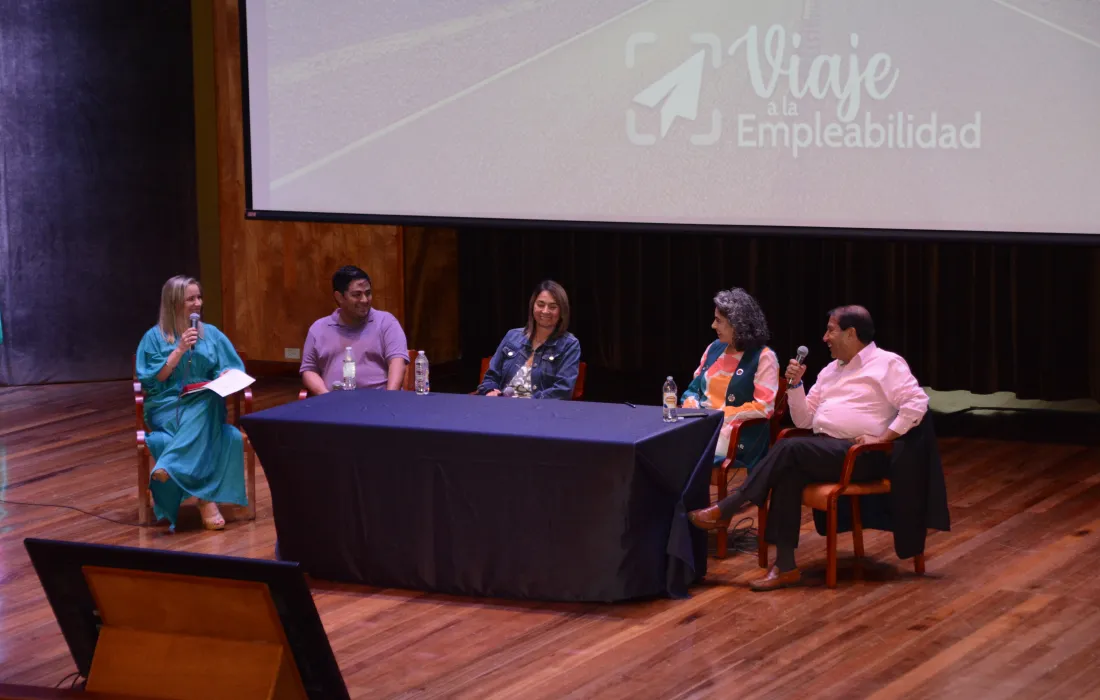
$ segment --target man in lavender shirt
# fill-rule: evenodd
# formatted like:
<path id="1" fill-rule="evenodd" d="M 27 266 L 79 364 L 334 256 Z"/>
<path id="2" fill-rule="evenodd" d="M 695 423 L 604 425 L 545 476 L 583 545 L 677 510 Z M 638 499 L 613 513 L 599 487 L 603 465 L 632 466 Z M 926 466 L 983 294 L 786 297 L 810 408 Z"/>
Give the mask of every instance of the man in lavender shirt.
<path id="1" fill-rule="evenodd" d="M 316 395 L 326 393 L 337 383 L 343 381 L 342 370 L 346 348 L 350 346 L 356 363 L 356 388 L 397 390 L 401 388 L 409 359 L 406 336 L 397 319 L 390 313 L 372 308 L 372 288 L 370 279 L 366 272 L 356 266 L 344 266 L 333 275 L 333 293 L 338 309 L 313 323 L 307 335 L 300 370 L 304 385 L 309 392 Z"/>
<path id="2" fill-rule="evenodd" d="M 873 341 L 874 327 L 869 311 L 859 306 L 844 306 L 830 312 L 824 340 L 835 360 L 822 370 L 808 395 L 801 382 L 806 367 L 792 359 L 787 369 L 789 408 L 796 427 L 813 429 L 814 436 L 779 440 L 766 457 L 754 468 L 738 490 L 714 506 L 689 513 L 690 522 L 702 529 L 716 529 L 747 503 L 763 505 L 772 494 L 764 539 L 777 547 L 777 561 L 766 577 L 750 584 L 754 590 L 773 590 L 798 583 L 801 577 L 793 559 L 801 527 L 802 489 L 809 484 L 838 481 L 850 445 L 894 441 L 922 422 L 927 411 L 928 398 L 901 356 L 878 348 Z M 878 452 L 862 455 L 853 468 L 852 482 L 868 481 L 885 477 L 890 463 L 886 454 Z"/>

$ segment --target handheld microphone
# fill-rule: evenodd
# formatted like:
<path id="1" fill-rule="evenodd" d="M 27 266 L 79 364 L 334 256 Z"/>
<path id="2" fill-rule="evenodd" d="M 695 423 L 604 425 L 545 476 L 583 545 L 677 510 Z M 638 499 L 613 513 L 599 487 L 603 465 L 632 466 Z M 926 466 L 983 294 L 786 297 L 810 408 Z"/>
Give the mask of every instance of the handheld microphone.
<path id="1" fill-rule="evenodd" d="M 200 316 L 198 313 L 191 313 L 189 317 L 190 325 L 190 329 L 196 329 L 199 322 Z M 188 369 L 191 363 L 191 357 L 193 353 L 194 345 L 193 343 L 188 350 L 188 364 L 186 369 Z M 186 370 L 185 371 L 185 378 L 186 376 Z"/>
<path id="2" fill-rule="evenodd" d="M 182 396 L 187 383 L 193 352 L 193 345 L 187 350 L 187 362 L 184 367 L 180 390 L 180 394 L 177 400 L 182 400 Z M 189 316 L 190 329 L 196 329 L 201 316 L 197 313 L 191 313 Z M 177 403 L 176 412 L 176 422 L 179 423 L 179 403 Z"/>
<path id="3" fill-rule="evenodd" d="M 189 317 L 190 325 L 190 329 L 196 329 L 198 325 L 200 317 L 199 313 L 191 313 Z M 188 350 L 189 354 L 192 350 L 193 352 L 194 343 Z M 190 357 L 189 360 L 190 363 Z"/>
<path id="4" fill-rule="evenodd" d="M 804 360 L 808 355 L 809 349 L 805 346 L 799 346 L 796 351 L 795 362 L 800 365 L 804 364 Z"/>

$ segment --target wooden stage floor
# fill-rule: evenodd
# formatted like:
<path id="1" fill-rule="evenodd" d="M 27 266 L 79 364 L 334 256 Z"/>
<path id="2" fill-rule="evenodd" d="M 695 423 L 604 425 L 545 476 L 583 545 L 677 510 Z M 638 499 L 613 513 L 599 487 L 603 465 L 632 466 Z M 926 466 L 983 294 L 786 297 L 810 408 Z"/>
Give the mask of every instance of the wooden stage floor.
<path id="1" fill-rule="evenodd" d="M 754 556 L 740 554 L 723 561 L 711 560 L 711 574 L 689 599 L 614 605 L 547 604 L 475 599 L 320 583 L 313 594 L 349 689 L 361 698 L 757 698 L 855 697 L 980 699 L 1100 697 L 1100 587 L 1095 580 L 1100 562 L 1100 448 L 955 438 L 941 441 L 955 530 L 930 536 L 927 577 L 914 577 L 910 561 L 896 561 L 889 536 L 868 532 L 868 555 L 874 560 L 864 581 L 855 581 L 845 565 L 852 541 L 841 535 L 841 585 L 834 592 L 823 587 L 824 538 L 807 533 L 798 554 L 801 565 L 818 571 L 810 586 L 768 594 L 749 593 L 745 583 L 759 574 Z M 75 669 L 21 542 L 31 536 L 264 558 L 273 557 L 274 533 L 268 489 L 259 472 L 257 521 L 233 523 L 221 534 L 201 531 L 197 514 L 174 535 L 164 527 L 136 528 L 134 418 L 129 382 L 0 389 L 0 499 L 74 506 L 127 524 L 116 524 L 71 510 L 0 503 L 0 682 L 53 685 Z M 292 400 L 297 386 L 274 378 L 255 385 L 258 408 Z"/>

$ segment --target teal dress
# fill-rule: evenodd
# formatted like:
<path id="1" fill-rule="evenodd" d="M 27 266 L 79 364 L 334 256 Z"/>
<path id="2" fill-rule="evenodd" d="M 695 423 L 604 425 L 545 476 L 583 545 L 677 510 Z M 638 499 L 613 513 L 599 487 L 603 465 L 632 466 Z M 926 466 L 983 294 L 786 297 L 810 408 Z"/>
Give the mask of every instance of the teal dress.
<path id="1" fill-rule="evenodd" d="M 136 373 L 145 393 L 144 414 L 147 428 L 146 443 L 155 461 L 154 469 L 164 469 L 170 478 L 164 482 L 149 480 L 154 500 L 154 512 L 158 519 L 167 519 L 175 528 L 180 504 L 191 496 L 213 502 L 247 505 L 244 475 L 242 436 L 236 427 L 226 423 L 227 413 L 224 399 L 210 390 L 180 397 L 183 385 L 212 380 L 228 369 L 244 370 L 243 363 L 228 339 L 220 330 L 209 324 L 202 324 L 203 335 L 183 358 L 165 382 L 158 381 L 156 376 L 175 347 L 164 338 L 158 326 L 151 328 L 140 341 L 136 357 Z"/>

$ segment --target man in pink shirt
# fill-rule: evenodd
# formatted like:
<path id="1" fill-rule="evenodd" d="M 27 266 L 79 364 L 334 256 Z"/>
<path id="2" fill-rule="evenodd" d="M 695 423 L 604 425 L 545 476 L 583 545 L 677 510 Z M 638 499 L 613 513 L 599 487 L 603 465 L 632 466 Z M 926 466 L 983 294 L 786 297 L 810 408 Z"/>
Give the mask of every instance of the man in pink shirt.
<path id="1" fill-rule="evenodd" d="M 792 360 L 785 373 L 790 386 L 787 395 L 792 419 L 797 427 L 813 429 L 814 436 L 780 440 L 747 477 L 741 488 L 714 506 L 689 513 L 690 522 L 702 529 L 715 529 L 748 502 L 760 505 L 772 494 L 764 539 L 777 547 L 777 561 L 766 577 L 750 584 L 754 590 L 773 590 L 798 583 L 801 577 L 793 559 L 800 531 L 803 487 L 813 483 L 834 482 L 840 478 L 846 452 L 853 443 L 891 442 L 921 423 L 927 411 L 928 399 L 903 358 L 875 346 L 873 321 L 867 309 L 859 306 L 844 306 L 830 312 L 824 340 L 835 360 L 822 370 L 808 395 L 801 382 L 806 367 Z M 869 481 L 886 476 L 890 458 L 882 452 L 863 455 L 854 467 L 852 481 Z"/>
<path id="2" fill-rule="evenodd" d="M 396 317 L 387 312 L 372 308 L 372 284 L 366 272 L 356 266 L 344 266 L 333 275 L 333 296 L 338 307 L 332 314 L 316 320 L 310 328 L 305 342 L 300 370 L 304 386 L 313 395 L 324 394 L 343 379 L 342 368 L 347 347 L 351 347 L 356 366 L 356 388 L 399 390 L 402 386 L 409 358 L 406 336 Z"/>

